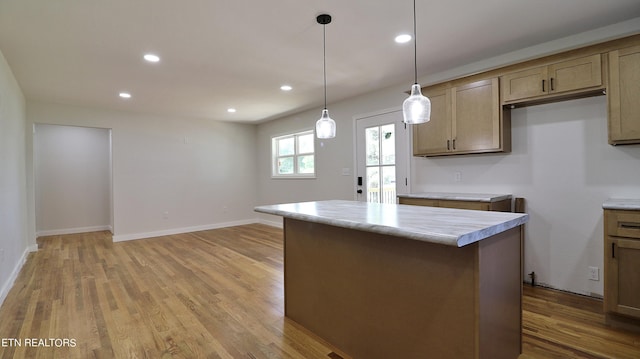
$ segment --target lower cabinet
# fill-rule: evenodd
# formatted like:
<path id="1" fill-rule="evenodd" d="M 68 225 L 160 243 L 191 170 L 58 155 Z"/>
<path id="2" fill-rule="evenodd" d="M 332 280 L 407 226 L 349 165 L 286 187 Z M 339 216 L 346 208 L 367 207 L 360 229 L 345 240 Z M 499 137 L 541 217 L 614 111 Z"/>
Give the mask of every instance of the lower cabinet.
<path id="1" fill-rule="evenodd" d="M 398 203 L 401 204 L 417 205 L 434 207 L 453 208 L 460 209 L 479 210 L 490 211 L 511 212 L 511 198 L 495 201 L 488 202 L 484 201 L 456 200 L 431 199 L 427 198 L 416 198 L 398 197 Z"/>
<path id="2" fill-rule="evenodd" d="M 604 308 L 606 313 L 613 313 L 629 317 L 640 319 L 640 210 L 604 210 L 605 235 L 605 256 L 604 260 L 605 268 Z"/>

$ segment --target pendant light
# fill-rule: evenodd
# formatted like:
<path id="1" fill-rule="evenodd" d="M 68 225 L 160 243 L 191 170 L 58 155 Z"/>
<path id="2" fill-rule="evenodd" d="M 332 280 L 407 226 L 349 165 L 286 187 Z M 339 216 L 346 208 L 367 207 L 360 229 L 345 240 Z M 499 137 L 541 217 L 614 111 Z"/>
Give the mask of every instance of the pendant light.
<path id="1" fill-rule="evenodd" d="M 418 83 L 417 77 L 417 55 L 416 22 L 416 1 L 414 0 L 413 3 L 413 19 L 414 41 L 414 75 L 415 82 L 411 89 L 411 94 L 403 103 L 403 112 L 404 122 L 408 124 L 419 124 L 428 122 L 430 120 L 431 106 L 430 100 L 421 94 L 421 87 Z"/>
<path id="2" fill-rule="evenodd" d="M 316 136 L 321 139 L 334 138 L 336 135 L 336 124 L 334 120 L 330 118 L 327 110 L 326 79 L 326 25 L 330 23 L 332 19 L 330 15 L 326 14 L 320 14 L 316 19 L 319 24 L 323 25 L 323 59 L 324 89 L 324 108 L 322 111 L 321 117 L 316 123 Z"/>

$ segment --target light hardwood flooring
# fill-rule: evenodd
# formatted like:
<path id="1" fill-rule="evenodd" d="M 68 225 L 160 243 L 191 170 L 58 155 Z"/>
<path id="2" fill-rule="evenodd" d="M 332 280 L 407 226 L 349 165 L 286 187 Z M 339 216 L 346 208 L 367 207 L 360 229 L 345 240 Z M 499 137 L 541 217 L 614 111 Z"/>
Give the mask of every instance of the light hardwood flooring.
<path id="1" fill-rule="evenodd" d="M 101 232 L 39 238 L 40 250 L 30 255 L 0 311 L 0 358 L 302 358 L 306 359 L 347 357 L 318 338 L 284 317 L 282 229 L 256 224 L 112 244 L 109 233 Z M 603 320 L 600 301 L 542 289 L 525 288 L 523 320 L 523 358 L 640 358 L 640 335 L 611 329 L 601 324 Z M 73 340 L 75 346 L 56 347 L 64 338 Z M 24 345 L 29 338 L 44 339 L 29 345 Z"/>

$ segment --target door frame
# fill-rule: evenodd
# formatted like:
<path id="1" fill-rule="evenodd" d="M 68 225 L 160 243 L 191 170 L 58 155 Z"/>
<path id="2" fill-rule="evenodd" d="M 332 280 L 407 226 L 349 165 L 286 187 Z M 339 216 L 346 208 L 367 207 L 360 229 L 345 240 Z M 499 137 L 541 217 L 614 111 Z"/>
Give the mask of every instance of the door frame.
<path id="1" fill-rule="evenodd" d="M 352 184 L 352 191 L 353 199 L 357 201 L 358 197 L 356 192 L 358 188 L 357 183 L 358 166 L 357 157 L 357 121 L 371 117 L 389 114 L 396 112 L 402 113 L 402 107 L 398 106 L 379 110 L 372 112 L 355 115 L 352 118 L 352 150 L 353 156 L 352 161 L 353 165 Z M 407 163 L 406 168 L 407 190 L 411 194 L 412 188 L 412 179 L 411 175 L 412 169 L 412 160 L 411 155 L 412 151 L 412 129 L 410 125 L 405 125 L 407 128 L 407 140 L 405 145 L 406 147 L 408 158 L 406 158 Z"/>

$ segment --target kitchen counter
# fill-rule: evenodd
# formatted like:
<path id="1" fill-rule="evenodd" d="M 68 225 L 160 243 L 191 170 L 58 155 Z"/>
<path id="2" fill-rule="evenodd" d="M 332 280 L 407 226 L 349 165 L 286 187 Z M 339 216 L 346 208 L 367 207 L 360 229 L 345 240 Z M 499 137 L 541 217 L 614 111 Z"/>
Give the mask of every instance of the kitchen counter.
<path id="1" fill-rule="evenodd" d="M 528 214 L 497 212 L 489 212 L 418 206 L 372 203 L 352 201 L 331 200 L 327 201 L 293 203 L 255 207 L 256 211 L 285 217 L 364 231 L 390 235 L 422 241 L 460 247 L 479 241 L 528 222 Z"/>
<path id="2" fill-rule="evenodd" d="M 473 193 L 460 193 L 438 192 L 421 192 L 423 193 L 401 194 L 397 195 L 398 198 L 412 198 L 425 199 L 444 200 L 465 201 L 488 202 L 495 202 L 513 198 L 511 194 L 495 194 Z"/>
<path id="3" fill-rule="evenodd" d="M 409 205 L 383 204 L 335 200 L 260 206 L 255 211 L 284 216 L 284 300 L 285 316 L 320 337 L 352 358 L 382 359 L 393 358 L 483 359 L 517 359 L 522 349 L 521 309 L 522 273 L 521 241 L 527 214 L 503 213 Z"/>
<path id="4" fill-rule="evenodd" d="M 640 210 L 640 199 L 609 199 L 603 203 L 603 209 L 622 210 Z"/>

